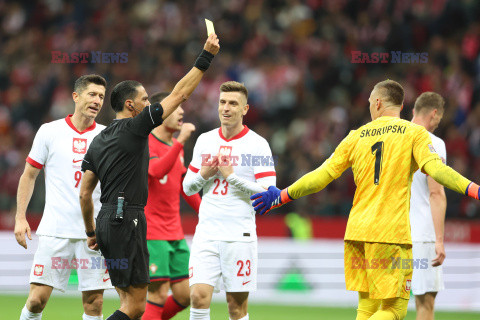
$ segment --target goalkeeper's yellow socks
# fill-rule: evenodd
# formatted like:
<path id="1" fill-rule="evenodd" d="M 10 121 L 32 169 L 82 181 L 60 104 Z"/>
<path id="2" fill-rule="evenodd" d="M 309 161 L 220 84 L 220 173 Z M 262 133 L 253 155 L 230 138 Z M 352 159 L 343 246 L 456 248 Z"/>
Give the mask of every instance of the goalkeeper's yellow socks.
<path id="1" fill-rule="evenodd" d="M 371 299 L 369 298 L 369 294 L 365 292 L 359 292 L 359 301 L 356 320 L 368 320 L 378 309 L 381 303 L 381 300 L 375 299 Z"/>
<path id="2" fill-rule="evenodd" d="M 375 312 L 373 316 L 368 319 L 370 320 L 401 320 L 405 318 L 407 313 L 408 299 L 400 298 L 393 298 L 389 299 L 383 299 L 379 311 Z"/>

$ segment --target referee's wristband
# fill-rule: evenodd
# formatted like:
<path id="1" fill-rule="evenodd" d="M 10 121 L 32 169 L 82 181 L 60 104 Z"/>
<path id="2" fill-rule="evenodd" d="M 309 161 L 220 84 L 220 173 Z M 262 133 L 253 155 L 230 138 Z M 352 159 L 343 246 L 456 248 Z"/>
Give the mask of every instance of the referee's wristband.
<path id="1" fill-rule="evenodd" d="M 90 231 L 92 232 L 86 232 L 87 237 L 91 237 L 95 236 L 95 231 Z"/>
<path id="2" fill-rule="evenodd" d="M 205 50 L 203 50 L 201 54 L 200 54 L 195 62 L 194 66 L 200 70 L 204 72 L 208 69 L 214 57 L 215 56 L 211 53 Z"/>

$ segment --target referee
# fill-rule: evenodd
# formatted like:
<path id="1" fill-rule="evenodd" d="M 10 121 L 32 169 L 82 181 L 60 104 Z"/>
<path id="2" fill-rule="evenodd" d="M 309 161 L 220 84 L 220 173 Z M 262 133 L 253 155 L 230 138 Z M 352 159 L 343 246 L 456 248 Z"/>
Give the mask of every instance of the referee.
<path id="1" fill-rule="evenodd" d="M 170 95 L 158 103 L 150 105 L 147 93 L 141 83 L 130 80 L 124 81 L 116 85 L 111 94 L 111 104 L 116 114 L 116 119 L 93 140 L 82 164 L 83 175 L 80 193 L 80 203 L 88 238 L 87 243 L 90 249 L 101 250 L 112 282 L 120 296 L 121 306 L 107 320 L 121 320 L 140 319 L 145 309 L 147 287 L 150 282 L 149 275 L 149 256 L 146 240 L 146 223 L 144 211 L 148 193 L 148 164 L 149 160 L 148 137 L 152 129 L 158 126 L 184 101 L 190 96 L 199 83 L 204 73 L 219 50 L 219 40 L 215 34 L 211 34 L 206 41 L 204 49 L 196 61 L 194 66 L 176 85 Z M 101 197 L 102 207 L 94 225 L 92 193 L 99 180 L 101 184 Z"/>

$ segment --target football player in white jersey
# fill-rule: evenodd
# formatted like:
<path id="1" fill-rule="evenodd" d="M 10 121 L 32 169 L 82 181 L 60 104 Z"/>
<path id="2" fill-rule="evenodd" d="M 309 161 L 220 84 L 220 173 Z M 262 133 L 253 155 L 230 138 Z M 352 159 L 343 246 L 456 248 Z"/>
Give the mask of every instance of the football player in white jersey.
<path id="1" fill-rule="evenodd" d="M 446 205 L 446 199 L 444 187 L 418 170 L 414 175 L 411 190 L 410 216 L 413 258 L 417 263 L 413 271 L 412 284 L 412 291 L 415 297 L 418 320 L 434 320 L 434 303 L 437 292 L 444 289 L 442 264 L 445 258 L 444 239 L 444 228 Z M 438 94 L 433 92 L 424 92 L 417 99 L 414 106 L 412 122 L 423 126 L 429 131 L 434 149 L 439 155 L 444 163 L 446 162 L 446 150 L 444 141 L 432 133 L 438 126 L 443 116 L 445 100 Z"/>
<path id="2" fill-rule="evenodd" d="M 190 320 L 203 320 L 210 319 L 210 304 L 214 289 L 222 280 L 226 295 L 230 319 L 235 320 L 248 320 L 247 308 L 248 294 L 256 289 L 257 263 L 257 244 L 255 214 L 249 197 L 257 192 L 265 191 L 265 186 L 276 185 L 276 175 L 271 150 L 266 140 L 242 124 L 243 118 L 250 108 L 247 102 L 248 92 L 244 84 L 232 81 L 221 84 L 218 110 L 221 127 L 200 135 L 194 148 L 192 160 L 183 183 L 184 192 L 188 195 L 192 195 L 203 189 L 203 196 L 199 211 L 199 220 L 192 243 L 189 265 L 191 307 L 190 312 Z"/>
<path id="3" fill-rule="evenodd" d="M 26 211 L 33 192 L 35 181 L 41 169 L 45 170 L 46 195 L 44 212 L 40 224 L 36 233 L 39 237 L 38 249 L 35 254 L 30 276 L 30 291 L 26 304 L 21 313 L 20 320 L 41 319 L 43 311 L 54 287 L 63 292 L 67 286 L 71 268 L 77 269 L 79 280 L 79 289 L 82 293 L 84 311 L 83 320 L 102 320 L 103 289 L 113 288 L 105 267 L 105 262 L 100 252 L 88 249 L 79 199 L 80 182 L 82 177 L 81 165 L 83 158 L 93 138 L 105 128 L 94 121 L 103 105 L 107 83 L 103 77 L 94 74 L 82 76 L 76 80 L 72 95 L 75 105 L 74 114 L 62 119 L 43 124 L 38 131 L 27 159 L 24 172 L 20 178 L 17 195 L 17 208 L 15 222 L 15 236 L 18 243 L 27 249 L 26 233 L 31 241 L 31 230 L 26 219 Z M 96 213 L 100 208 L 100 187 L 97 186 L 95 201 Z"/>

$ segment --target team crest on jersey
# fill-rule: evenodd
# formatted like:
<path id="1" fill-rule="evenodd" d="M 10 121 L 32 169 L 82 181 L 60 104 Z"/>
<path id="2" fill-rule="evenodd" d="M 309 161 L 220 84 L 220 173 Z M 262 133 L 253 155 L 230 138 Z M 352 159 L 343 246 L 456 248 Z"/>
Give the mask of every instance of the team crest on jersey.
<path id="1" fill-rule="evenodd" d="M 73 152 L 79 154 L 85 154 L 87 150 L 87 139 L 75 138 L 73 138 Z"/>
<path id="2" fill-rule="evenodd" d="M 405 289 L 408 293 L 411 289 L 411 280 L 406 280 Z"/>
<path id="3" fill-rule="evenodd" d="M 222 156 L 226 156 L 230 157 L 232 152 L 232 146 L 220 146 L 219 150 L 219 154 Z"/>
<path id="4" fill-rule="evenodd" d="M 151 274 L 155 274 L 158 268 L 156 265 L 157 264 L 152 263 L 151 265 L 150 263 L 150 271 L 153 273 Z"/>
<path id="5" fill-rule="evenodd" d="M 428 144 L 428 149 L 429 147 L 430 152 L 435 153 L 436 153 L 436 151 L 433 146 L 434 145 Z"/>
<path id="6" fill-rule="evenodd" d="M 42 265 L 36 264 L 34 267 L 34 275 L 37 276 L 41 276 L 43 275 L 44 265 Z"/>

